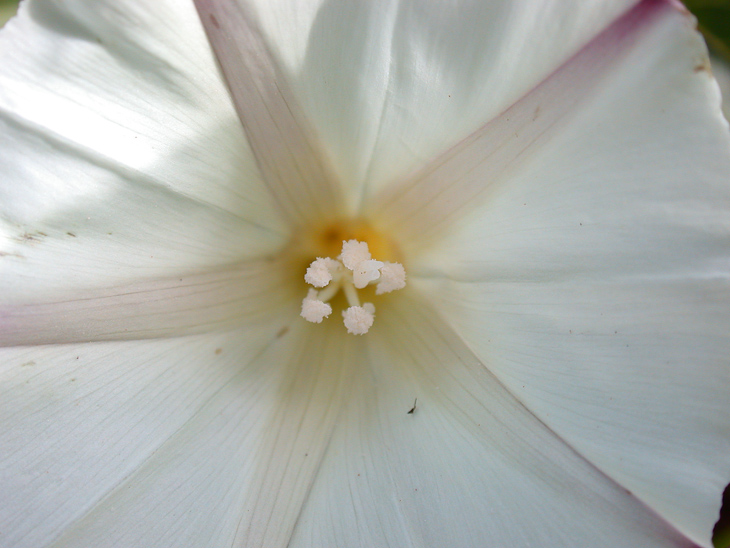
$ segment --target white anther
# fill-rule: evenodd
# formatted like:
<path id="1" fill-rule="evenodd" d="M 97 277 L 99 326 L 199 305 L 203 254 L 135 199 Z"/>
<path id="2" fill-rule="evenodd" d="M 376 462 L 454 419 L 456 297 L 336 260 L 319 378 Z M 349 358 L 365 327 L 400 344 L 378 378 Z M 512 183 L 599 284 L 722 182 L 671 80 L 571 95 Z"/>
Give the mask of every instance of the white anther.
<path id="1" fill-rule="evenodd" d="M 328 258 L 323 258 L 319 257 L 309 265 L 305 274 L 305 281 L 312 286 L 320 288 L 328 285 L 333 278 L 333 274 L 341 267 L 341 262 Z"/>
<path id="2" fill-rule="evenodd" d="M 378 280 L 381 276 L 380 269 L 384 266 L 383 262 L 371 259 L 362 261 L 353 269 L 353 285 L 358 289 L 364 288 L 372 281 Z"/>
<path id="3" fill-rule="evenodd" d="M 303 299 L 300 314 L 305 320 L 315 323 L 321 323 L 325 317 L 328 317 L 333 310 L 329 304 L 317 299 L 318 295 L 314 289 L 309 289 L 307 296 Z"/>
<path id="4" fill-rule="evenodd" d="M 367 333 L 371 326 L 373 325 L 375 308 L 371 303 L 364 303 L 363 306 L 352 306 L 342 312 L 344 320 L 344 324 L 349 334 L 360 335 Z"/>
<path id="5" fill-rule="evenodd" d="M 406 276 L 404 267 L 399 263 L 395 263 L 385 262 L 380 270 L 380 280 L 377 285 L 376 290 L 376 295 L 387 293 L 404 288 L 406 284 Z"/>
<path id="6" fill-rule="evenodd" d="M 366 242 L 360 242 L 353 239 L 348 241 L 343 241 L 342 251 L 339 258 L 347 269 L 354 270 L 357 265 L 361 262 L 372 259 Z"/>
<path id="7" fill-rule="evenodd" d="M 406 286 L 406 276 L 404 267 L 398 263 L 383 262 L 372 259 L 367 243 L 352 239 L 343 242 L 342 251 L 337 260 L 319 257 L 311 263 L 305 274 L 305 281 L 312 286 L 323 289 L 319 291 L 310 288 L 307 295 L 302 301 L 301 316 L 312 323 L 320 323 L 332 313 L 332 307 L 328 303 L 339 291 L 343 292 L 349 306 L 342 314 L 347 331 L 352 334 L 359 335 L 367 333 L 374 322 L 375 308 L 372 303 L 361 304 L 357 289 L 363 289 L 372 282 L 377 282 L 375 294 L 379 295 L 400 289 Z"/>

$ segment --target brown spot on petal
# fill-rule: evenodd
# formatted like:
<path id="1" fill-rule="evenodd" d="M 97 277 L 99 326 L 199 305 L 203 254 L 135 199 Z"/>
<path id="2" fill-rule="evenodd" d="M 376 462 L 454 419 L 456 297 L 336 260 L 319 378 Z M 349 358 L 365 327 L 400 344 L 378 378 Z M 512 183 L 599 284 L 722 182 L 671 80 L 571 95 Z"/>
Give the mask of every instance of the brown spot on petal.
<path id="1" fill-rule="evenodd" d="M 697 63 L 694 68 L 694 73 L 707 72 L 708 74 L 712 74 L 710 63 L 708 58 L 704 58 Z"/>
<path id="2" fill-rule="evenodd" d="M 39 242 L 42 238 L 47 236 L 45 233 L 38 231 L 35 232 L 27 232 L 22 234 L 16 238 L 15 237 L 16 241 L 24 242 L 28 243 L 35 242 Z"/>

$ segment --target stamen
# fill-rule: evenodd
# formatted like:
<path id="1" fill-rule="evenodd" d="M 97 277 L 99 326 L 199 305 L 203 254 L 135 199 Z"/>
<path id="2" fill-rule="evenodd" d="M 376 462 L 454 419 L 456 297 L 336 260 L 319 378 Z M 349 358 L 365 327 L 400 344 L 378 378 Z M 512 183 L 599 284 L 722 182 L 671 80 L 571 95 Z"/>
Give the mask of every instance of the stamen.
<path id="1" fill-rule="evenodd" d="M 349 283 L 343 283 L 343 290 L 345 294 L 347 301 L 350 306 L 355 306 L 359 307 L 360 305 L 358 294 L 353 284 Z"/>
<path id="2" fill-rule="evenodd" d="M 354 240 L 343 241 L 342 251 L 340 257 L 339 257 L 345 267 L 353 271 L 359 263 L 371 259 L 371 255 L 366 242 L 361 242 Z"/>
<path id="3" fill-rule="evenodd" d="M 406 284 L 406 276 L 404 267 L 399 263 L 395 263 L 385 262 L 380 270 L 380 280 L 376 288 L 376 295 L 387 293 L 404 288 Z"/>
<path id="4" fill-rule="evenodd" d="M 337 260 L 319 257 L 311 263 L 305 274 L 305 281 L 316 288 L 326 288 L 319 292 L 311 288 L 302 302 L 301 316 L 312 323 L 320 323 L 331 314 L 332 309 L 328 302 L 342 288 L 349 307 L 342 312 L 345 326 L 349 333 L 359 335 L 367 333 L 373 324 L 375 315 L 375 306 L 368 302 L 361 305 L 357 290 L 377 282 L 375 293 L 379 295 L 405 287 L 405 270 L 400 263 L 383 262 L 372 259 L 367 243 L 353 240 L 343 241 L 342 250 Z"/>
<path id="5" fill-rule="evenodd" d="M 326 288 L 319 292 L 318 299 L 324 302 L 327 302 L 333 298 L 337 293 L 342 285 L 341 280 L 337 280 L 327 286 Z"/>
<path id="6" fill-rule="evenodd" d="M 374 322 L 374 317 L 375 307 L 370 303 L 364 303 L 364 306 L 352 306 L 342 312 L 345 326 L 349 334 L 360 335 L 367 333 Z"/>
<path id="7" fill-rule="evenodd" d="M 333 274 L 342 266 L 341 263 L 330 258 L 324 258 L 318 257 L 308 268 L 305 275 L 305 281 L 309 284 L 315 287 L 325 287 L 333 278 Z"/>
<path id="8" fill-rule="evenodd" d="M 363 289 L 372 281 L 378 280 L 381 276 L 380 270 L 384 265 L 384 263 L 376 260 L 369 259 L 360 262 L 353 270 L 353 280 L 354 286 L 358 289 Z"/>
<path id="9" fill-rule="evenodd" d="M 327 317 L 331 314 L 332 310 L 330 305 L 318 299 L 317 291 L 313 289 L 309 289 L 308 294 L 302 301 L 301 316 L 308 321 L 315 323 L 321 323 L 325 317 Z"/>

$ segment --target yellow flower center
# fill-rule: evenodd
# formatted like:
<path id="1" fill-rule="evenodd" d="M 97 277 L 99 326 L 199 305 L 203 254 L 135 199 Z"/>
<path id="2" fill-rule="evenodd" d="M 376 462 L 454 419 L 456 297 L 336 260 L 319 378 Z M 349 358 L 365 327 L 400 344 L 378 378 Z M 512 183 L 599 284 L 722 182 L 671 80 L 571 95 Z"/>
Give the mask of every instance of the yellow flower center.
<path id="1" fill-rule="evenodd" d="M 344 324 L 350 334 L 364 335 L 374 323 L 375 307 L 371 300 L 365 301 L 361 297 L 373 297 L 373 291 L 364 292 L 369 287 L 374 287 L 374 295 L 379 295 L 402 289 L 405 285 L 405 270 L 401 263 L 390 260 L 398 256 L 397 247 L 365 221 L 337 221 L 326 225 L 300 237 L 299 243 L 295 244 L 298 254 L 309 259 L 304 276 L 305 282 L 311 286 L 302 302 L 301 315 L 305 320 L 319 324 L 332 313 L 331 300 L 338 295 L 344 295 L 347 306 L 342 312 Z"/>
<path id="2" fill-rule="evenodd" d="M 381 260 L 395 262 L 400 262 L 402 258 L 396 244 L 377 229 L 369 222 L 362 219 L 343 219 L 329 222 L 317 227 L 300 237 L 299 242 L 301 253 L 307 260 L 307 264 L 317 257 L 335 257 L 340 254 L 343 241 L 354 240 L 367 243 L 371 254 Z"/>

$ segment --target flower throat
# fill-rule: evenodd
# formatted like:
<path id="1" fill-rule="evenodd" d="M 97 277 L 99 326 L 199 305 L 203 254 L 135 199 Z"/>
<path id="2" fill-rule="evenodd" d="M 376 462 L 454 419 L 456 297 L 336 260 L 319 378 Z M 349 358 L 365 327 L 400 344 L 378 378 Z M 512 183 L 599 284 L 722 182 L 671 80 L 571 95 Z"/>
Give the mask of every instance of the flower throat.
<path id="1" fill-rule="evenodd" d="M 341 223 L 327 227 L 316 234 L 312 241 L 316 249 L 316 259 L 309 264 L 304 277 L 306 283 L 312 286 L 302 301 L 301 315 L 305 320 L 319 324 L 332 313 L 331 300 L 340 293 L 344 295 L 348 306 L 342 313 L 344 324 L 349 333 L 359 335 L 367 333 L 374 322 L 375 306 L 370 302 L 361 302 L 361 291 L 370 286 L 375 286 L 375 296 L 405 288 L 406 273 L 401 263 L 381 260 L 395 256 L 394 249 L 384 238 L 363 223 L 347 229 Z"/>

